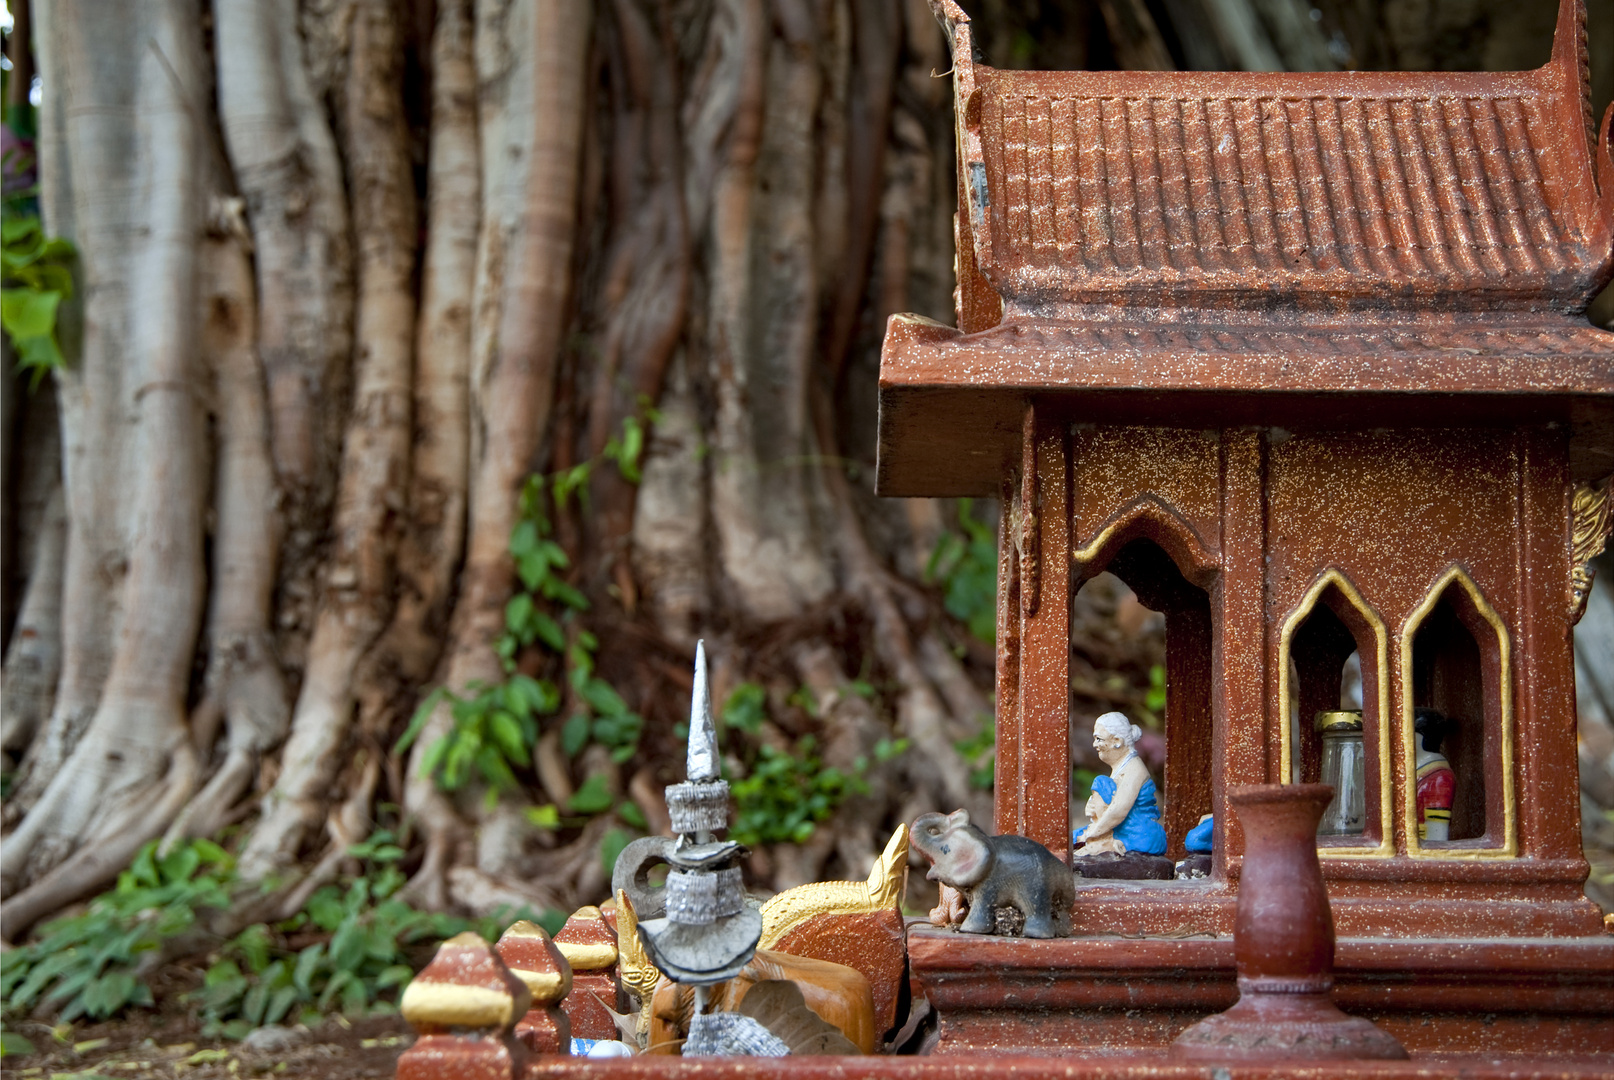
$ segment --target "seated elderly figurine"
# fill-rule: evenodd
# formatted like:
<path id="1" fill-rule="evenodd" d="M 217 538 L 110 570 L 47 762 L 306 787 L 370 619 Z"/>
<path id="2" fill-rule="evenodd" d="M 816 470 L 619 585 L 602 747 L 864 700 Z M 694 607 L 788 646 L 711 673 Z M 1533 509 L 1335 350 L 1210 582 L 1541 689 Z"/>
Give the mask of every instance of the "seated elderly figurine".
<path id="1" fill-rule="evenodd" d="M 1091 823 L 1072 837 L 1079 846 L 1074 854 L 1080 859 L 1122 859 L 1143 865 L 1115 873 L 1077 865 L 1077 873 L 1083 876 L 1171 877 L 1171 862 L 1162 859 L 1164 871 L 1153 865 L 1156 859 L 1138 860 L 1131 856 L 1162 856 L 1166 850 L 1167 838 L 1160 817 L 1154 782 L 1133 747 L 1143 732 L 1118 711 L 1102 715 L 1094 722 L 1094 747 L 1102 761 L 1111 767 L 1111 775 L 1096 777 L 1087 810 Z"/>

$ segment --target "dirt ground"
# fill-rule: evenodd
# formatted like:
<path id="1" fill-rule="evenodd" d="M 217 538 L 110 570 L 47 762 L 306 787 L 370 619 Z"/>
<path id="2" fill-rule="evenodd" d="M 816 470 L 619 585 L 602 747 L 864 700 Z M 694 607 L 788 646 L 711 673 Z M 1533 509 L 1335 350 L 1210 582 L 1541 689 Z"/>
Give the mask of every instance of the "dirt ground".
<path id="1" fill-rule="evenodd" d="M 135 1012 L 130 1018 L 105 1023 L 74 1025 L 58 1039 L 47 1024 L 21 1022 L 9 1026 L 32 1042 L 37 1053 L 6 1059 L 2 1071 L 6 1080 L 41 1078 L 91 1080 L 242 1080 L 246 1078 L 318 1078 L 322 1080 L 366 1080 L 393 1077 L 398 1056 L 413 1043 L 413 1034 L 402 1018 L 394 1015 L 347 1021 L 333 1018 L 314 1030 L 296 1027 L 275 1031 L 262 1048 L 200 1037 L 196 1021 L 186 1016 Z"/>

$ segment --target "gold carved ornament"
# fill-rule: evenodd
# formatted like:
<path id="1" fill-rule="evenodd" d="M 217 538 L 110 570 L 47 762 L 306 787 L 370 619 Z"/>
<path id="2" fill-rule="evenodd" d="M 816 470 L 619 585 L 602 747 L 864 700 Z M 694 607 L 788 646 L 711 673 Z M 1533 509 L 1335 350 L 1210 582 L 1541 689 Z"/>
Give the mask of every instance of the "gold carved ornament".
<path id="1" fill-rule="evenodd" d="M 791 929 L 818 915 L 837 914 L 867 914 L 899 906 L 905 885 L 909 848 L 907 827 L 899 824 L 865 882 L 843 881 L 817 882 L 792 888 L 773 897 L 762 906 L 763 928 L 758 948 L 773 949 Z"/>
<path id="2" fill-rule="evenodd" d="M 636 1027 L 636 1034 L 642 1047 L 648 1038 L 653 994 L 661 974 L 650 961 L 637 934 L 637 917 L 631 901 L 623 890 L 617 890 L 616 895 L 618 949 L 618 974 L 623 985 L 639 998 L 640 1004 Z"/>
<path id="3" fill-rule="evenodd" d="M 1614 473 L 1597 483 L 1579 483 L 1574 489 L 1571 500 L 1570 623 L 1578 623 L 1584 614 L 1592 587 L 1593 573 L 1590 564 L 1604 549 L 1614 528 Z"/>

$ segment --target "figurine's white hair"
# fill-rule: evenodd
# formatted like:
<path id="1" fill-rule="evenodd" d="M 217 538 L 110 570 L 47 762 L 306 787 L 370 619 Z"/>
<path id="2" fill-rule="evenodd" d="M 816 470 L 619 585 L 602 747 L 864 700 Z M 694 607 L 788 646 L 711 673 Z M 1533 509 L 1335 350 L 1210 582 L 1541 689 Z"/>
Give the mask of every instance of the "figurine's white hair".
<path id="1" fill-rule="evenodd" d="M 1094 730 L 1109 735 L 1120 738 L 1129 749 L 1133 747 L 1142 734 L 1142 729 L 1131 723 L 1126 715 L 1118 711 L 1113 711 L 1099 716 L 1094 722 Z"/>

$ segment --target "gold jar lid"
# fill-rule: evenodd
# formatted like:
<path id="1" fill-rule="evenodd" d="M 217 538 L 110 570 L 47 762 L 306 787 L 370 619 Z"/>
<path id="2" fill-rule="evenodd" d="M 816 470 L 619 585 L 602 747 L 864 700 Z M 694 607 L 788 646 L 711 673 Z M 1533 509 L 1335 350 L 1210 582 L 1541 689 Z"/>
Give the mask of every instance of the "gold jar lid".
<path id="1" fill-rule="evenodd" d="M 1363 716 L 1361 710 L 1333 710 L 1318 712 L 1315 717 L 1314 725 L 1317 732 L 1360 732 L 1363 728 Z"/>

